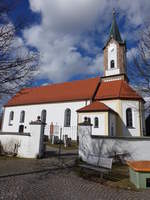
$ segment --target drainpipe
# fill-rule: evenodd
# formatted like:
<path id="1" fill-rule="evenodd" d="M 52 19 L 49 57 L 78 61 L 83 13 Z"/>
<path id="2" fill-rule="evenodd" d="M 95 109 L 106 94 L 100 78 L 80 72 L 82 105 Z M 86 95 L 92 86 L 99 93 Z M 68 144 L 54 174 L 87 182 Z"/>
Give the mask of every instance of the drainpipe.
<path id="1" fill-rule="evenodd" d="M 139 101 L 139 113 L 140 127 L 140 135 L 143 136 L 142 123 L 142 112 L 141 105 L 141 101 Z"/>
<path id="2" fill-rule="evenodd" d="M 77 112 L 77 143 L 79 146 L 79 142 L 78 129 L 79 118 L 79 114 Z"/>

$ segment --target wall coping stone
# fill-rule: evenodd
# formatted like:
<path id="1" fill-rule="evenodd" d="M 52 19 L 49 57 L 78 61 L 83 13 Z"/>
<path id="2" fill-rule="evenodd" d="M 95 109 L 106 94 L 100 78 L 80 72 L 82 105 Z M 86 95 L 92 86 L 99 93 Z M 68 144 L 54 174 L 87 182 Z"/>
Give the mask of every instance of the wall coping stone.
<path id="1" fill-rule="evenodd" d="M 32 121 L 28 124 L 33 125 L 45 125 L 47 124 L 41 121 Z"/>
<path id="2" fill-rule="evenodd" d="M 11 135 L 24 136 L 31 136 L 30 133 L 26 133 L 12 132 L 0 132 L 0 135 Z"/>
<path id="3" fill-rule="evenodd" d="M 83 122 L 78 124 L 80 126 L 93 126 L 93 124 L 90 124 L 86 122 Z"/>
<path id="4" fill-rule="evenodd" d="M 95 139 L 93 138 L 98 139 L 112 139 L 127 140 L 150 140 L 150 137 L 142 136 L 136 137 L 138 136 L 103 136 L 95 135 L 91 135 L 92 138 Z"/>

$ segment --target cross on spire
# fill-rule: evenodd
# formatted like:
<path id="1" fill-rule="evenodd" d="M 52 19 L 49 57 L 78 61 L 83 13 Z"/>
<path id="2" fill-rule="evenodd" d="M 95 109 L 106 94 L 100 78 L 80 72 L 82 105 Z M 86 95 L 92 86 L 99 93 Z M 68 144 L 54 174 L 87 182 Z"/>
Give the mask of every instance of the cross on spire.
<path id="1" fill-rule="evenodd" d="M 115 8 L 113 8 L 113 16 L 117 15 L 116 14 Z"/>

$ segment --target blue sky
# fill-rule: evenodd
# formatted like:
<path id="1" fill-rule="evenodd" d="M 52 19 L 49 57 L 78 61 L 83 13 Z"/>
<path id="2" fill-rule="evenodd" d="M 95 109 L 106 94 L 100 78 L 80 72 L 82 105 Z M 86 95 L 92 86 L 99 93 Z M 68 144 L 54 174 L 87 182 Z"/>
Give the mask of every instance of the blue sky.
<path id="1" fill-rule="evenodd" d="M 10 14 L 10 20 L 14 23 L 19 16 L 19 19 L 23 18 L 27 23 L 19 36 L 26 49 L 26 47 L 31 46 L 37 49 L 40 53 L 40 64 L 37 69 L 35 80 L 33 86 L 55 82 L 60 82 L 86 78 L 101 75 L 103 74 L 103 47 L 108 37 L 110 27 L 112 20 L 112 11 L 115 7 L 117 14 L 117 20 L 122 38 L 126 40 L 128 49 L 127 56 L 129 65 L 133 54 L 137 52 L 137 47 L 139 40 L 140 33 L 143 29 L 145 24 L 149 20 L 150 16 L 149 12 L 150 8 L 150 0 L 133 0 L 135 1 L 127 0 L 80 0 L 57 0 L 53 1 L 47 0 L 21 0 L 14 12 Z"/>

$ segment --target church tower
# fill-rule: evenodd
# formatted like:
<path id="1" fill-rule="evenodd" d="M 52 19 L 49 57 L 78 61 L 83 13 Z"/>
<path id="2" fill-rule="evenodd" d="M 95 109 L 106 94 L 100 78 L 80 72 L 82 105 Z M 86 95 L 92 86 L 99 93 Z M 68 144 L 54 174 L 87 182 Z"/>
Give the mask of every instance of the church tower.
<path id="1" fill-rule="evenodd" d="M 104 51 L 104 75 L 103 79 L 108 80 L 121 80 L 119 79 L 127 80 L 126 69 L 126 45 L 125 41 L 122 40 L 119 30 L 116 20 L 116 18 L 115 11 L 113 11 L 113 19 L 112 23 L 108 40 L 106 44 L 103 49 Z"/>

